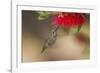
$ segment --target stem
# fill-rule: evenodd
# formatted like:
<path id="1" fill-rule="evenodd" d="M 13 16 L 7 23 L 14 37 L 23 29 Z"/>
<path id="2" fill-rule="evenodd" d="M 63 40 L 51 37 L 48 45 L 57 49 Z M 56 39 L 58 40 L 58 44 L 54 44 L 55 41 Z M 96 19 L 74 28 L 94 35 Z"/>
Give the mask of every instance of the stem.
<path id="1" fill-rule="evenodd" d="M 81 24 L 78 28 L 77 32 L 78 34 L 82 26 Z"/>

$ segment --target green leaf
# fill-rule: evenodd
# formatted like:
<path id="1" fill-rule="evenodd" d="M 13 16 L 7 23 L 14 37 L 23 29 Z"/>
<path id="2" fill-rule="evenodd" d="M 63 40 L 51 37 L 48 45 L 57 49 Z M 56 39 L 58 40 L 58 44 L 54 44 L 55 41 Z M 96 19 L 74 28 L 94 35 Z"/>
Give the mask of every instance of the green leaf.
<path id="1" fill-rule="evenodd" d="M 48 16 L 40 16 L 42 15 L 38 16 L 38 20 L 44 20 L 48 18 Z"/>
<path id="2" fill-rule="evenodd" d="M 44 20 L 44 17 L 38 16 L 38 20 Z"/>
<path id="3" fill-rule="evenodd" d="M 48 18 L 50 16 L 51 12 L 45 11 L 38 11 L 37 13 L 39 14 L 38 19 L 39 20 L 44 20 Z"/>

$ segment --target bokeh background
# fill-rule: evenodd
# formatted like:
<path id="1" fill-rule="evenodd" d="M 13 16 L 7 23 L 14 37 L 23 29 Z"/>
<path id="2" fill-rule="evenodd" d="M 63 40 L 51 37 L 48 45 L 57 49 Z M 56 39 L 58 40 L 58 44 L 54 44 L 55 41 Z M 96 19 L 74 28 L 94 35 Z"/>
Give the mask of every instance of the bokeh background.
<path id="1" fill-rule="evenodd" d="M 22 10 L 22 62 L 33 62 L 50 61 L 56 61 L 67 60 L 65 61 L 70 60 L 80 60 L 89 59 L 90 57 L 90 15 L 87 13 L 85 13 L 85 14 L 87 18 L 87 22 L 82 27 L 79 33 L 76 36 L 77 28 L 72 28 L 68 30 L 62 27 L 59 28 L 57 32 L 58 34 L 57 39 L 54 45 L 49 48 L 46 49 L 45 52 L 41 53 L 41 52 L 44 42 L 48 36 L 50 32 L 50 27 L 54 18 L 53 15 L 49 16 L 50 17 L 46 19 L 41 21 L 39 20 L 38 19 L 39 13 L 38 15 L 37 11 Z M 71 32 L 68 32 L 69 31 Z"/>

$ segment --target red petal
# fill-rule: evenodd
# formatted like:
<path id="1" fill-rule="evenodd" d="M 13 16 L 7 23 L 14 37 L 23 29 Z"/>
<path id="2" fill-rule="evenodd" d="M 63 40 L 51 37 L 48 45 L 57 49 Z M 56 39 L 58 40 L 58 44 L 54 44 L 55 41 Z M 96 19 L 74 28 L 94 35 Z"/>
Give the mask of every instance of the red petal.
<path id="1" fill-rule="evenodd" d="M 63 16 L 58 15 L 60 14 L 56 15 L 55 19 L 54 23 L 55 21 L 55 24 L 60 25 L 58 26 L 70 27 L 82 25 L 86 20 L 86 19 L 82 14 L 78 13 L 66 13 L 68 14 L 63 13 Z"/>

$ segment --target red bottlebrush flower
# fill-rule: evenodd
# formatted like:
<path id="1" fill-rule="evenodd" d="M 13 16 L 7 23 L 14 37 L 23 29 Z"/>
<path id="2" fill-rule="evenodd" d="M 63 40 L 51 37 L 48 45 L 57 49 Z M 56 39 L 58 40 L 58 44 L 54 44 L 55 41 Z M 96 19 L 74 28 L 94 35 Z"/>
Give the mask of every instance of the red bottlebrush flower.
<path id="1" fill-rule="evenodd" d="M 59 26 L 70 27 L 74 27 L 79 26 L 85 23 L 86 19 L 84 15 L 80 13 L 69 13 L 61 12 L 58 14 L 56 14 L 55 18 L 54 23 Z"/>

